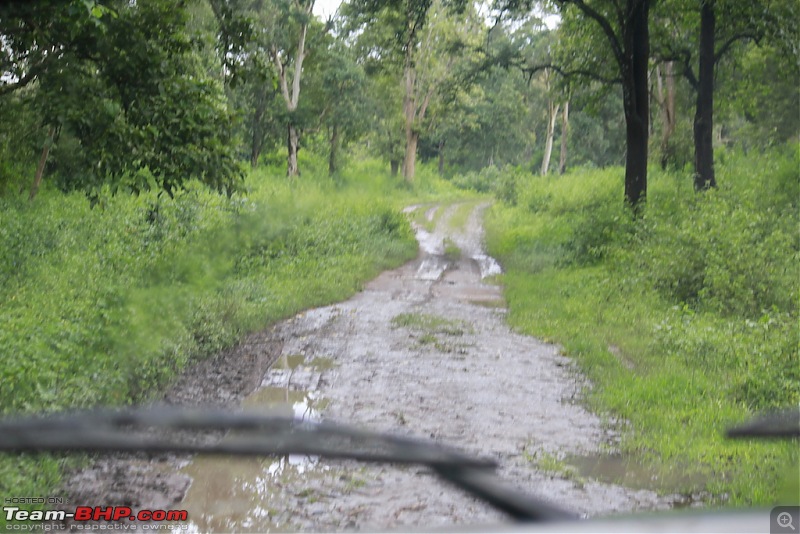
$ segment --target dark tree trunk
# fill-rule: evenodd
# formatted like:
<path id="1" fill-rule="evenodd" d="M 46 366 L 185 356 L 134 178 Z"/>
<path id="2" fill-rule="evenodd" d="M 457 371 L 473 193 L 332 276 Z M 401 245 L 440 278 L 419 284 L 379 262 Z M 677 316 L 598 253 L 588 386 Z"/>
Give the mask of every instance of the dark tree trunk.
<path id="1" fill-rule="evenodd" d="M 695 167 L 694 188 L 698 191 L 716 187 L 713 163 L 713 82 L 715 58 L 715 45 L 714 41 L 716 24 L 713 0 L 704 0 L 701 7 L 699 65 L 696 110 L 694 125 Z"/>
<path id="2" fill-rule="evenodd" d="M 29 195 L 29 201 L 32 201 L 36 196 L 40 187 L 45 167 L 49 152 L 54 140 L 56 131 L 56 127 L 51 125 L 49 129 L 48 136 L 44 144 L 34 179 Z"/>
<path id="3" fill-rule="evenodd" d="M 332 128 L 330 142 L 329 165 L 329 175 L 331 176 L 335 173 L 337 169 L 336 160 L 336 155 L 338 151 L 339 138 L 338 125 L 334 124 Z"/>
<path id="4" fill-rule="evenodd" d="M 392 177 L 396 177 L 398 174 L 400 165 L 400 161 L 396 159 L 392 159 L 390 162 L 391 174 Z"/>
<path id="5" fill-rule="evenodd" d="M 444 149 L 446 141 L 441 140 L 438 145 L 438 174 L 442 177 L 444 173 L 445 155 Z"/>
<path id="6" fill-rule="evenodd" d="M 299 149 L 299 137 L 297 129 L 293 124 L 289 123 L 288 126 L 288 134 L 287 145 L 288 149 L 287 168 L 287 177 L 294 178 L 299 176 L 298 158 L 297 157 Z"/>
<path id="7" fill-rule="evenodd" d="M 648 82 L 649 36 L 648 20 L 649 16 L 649 2 L 645 0 L 632 1 L 632 11 L 624 32 L 624 44 L 627 60 L 621 67 L 623 84 L 623 98 L 625 115 L 627 148 L 626 157 L 625 186 L 625 200 L 637 214 L 646 199 L 649 123 L 649 97 Z"/>

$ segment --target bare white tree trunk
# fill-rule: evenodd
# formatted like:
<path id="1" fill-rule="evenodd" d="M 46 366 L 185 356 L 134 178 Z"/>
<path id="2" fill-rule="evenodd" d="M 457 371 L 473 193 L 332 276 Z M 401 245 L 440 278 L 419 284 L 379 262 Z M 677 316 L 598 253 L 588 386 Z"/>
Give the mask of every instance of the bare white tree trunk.
<path id="1" fill-rule="evenodd" d="M 270 56 L 277 71 L 282 95 L 290 115 L 288 126 L 288 133 L 287 146 L 288 150 L 287 165 L 287 177 L 294 178 L 299 176 L 299 168 L 297 158 L 299 147 L 299 136 L 297 125 L 293 123 L 291 116 L 298 106 L 301 86 L 302 65 L 306 55 L 305 45 L 308 29 L 308 22 L 303 22 L 300 27 L 297 48 L 294 60 L 294 70 L 291 80 L 291 91 L 289 85 L 289 76 L 287 69 L 291 58 L 284 59 L 275 44 L 270 51 Z M 301 7 L 307 17 L 310 17 L 314 6 L 314 0 Z"/>
<path id="2" fill-rule="evenodd" d="M 299 147 L 299 136 L 296 128 L 291 122 L 288 126 L 287 146 L 288 150 L 287 172 L 287 176 L 291 178 L 299 176 L 299 169 L 297 156 Z"/>
<path id="3" fill-rule="evenodd" d="M 548 108 L 549 116 L 547 133 L 544 156 L 541 168 L 541 174 L 545 176 L 548 172 L 552 151 L 555 125 L 560 105 L 550 100 L 548 103 Z"/>

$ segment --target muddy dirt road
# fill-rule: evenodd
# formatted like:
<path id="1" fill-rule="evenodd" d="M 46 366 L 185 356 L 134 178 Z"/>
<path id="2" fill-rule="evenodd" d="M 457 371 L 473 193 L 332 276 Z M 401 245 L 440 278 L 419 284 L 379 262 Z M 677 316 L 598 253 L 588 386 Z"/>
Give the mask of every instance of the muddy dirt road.
<path id="1" fill-rule="evenodd" d="M 283 410 L 299 418 L 332 420 L 369 429 L 436 440 L 459 448 L 470 454 L 495 458 L 501 467 L 498 475 L 511 485 L 585 515 L 669 507 L 676 499 L 595 481 L 587 477 L 558 473 L 561 457 L 593 457 L 613 443 L 615 434 L 579 402 L 586 384 L 555 346 L 512 332 L 505 323 L 501 288 L 489 282 L 501 267 L 483 252 L 481 219 L 487 203 L 475 203 L 411 208 L 421 249 L 417 259 L 396 270 L 384 272 L 350 300 L 332 306 L 311 310 L 248 338 L 237 347 L 187 369 L 162 399 L 169 405 L 243 407 L 253 410 Z M 496 511 L 440 481 L 424 468 L 322 461 L 302 456 L 266 459 L 165 455 L 108 455 L 69 477 L 63 490 L 73 504 L 125 505 L 140 509 L 187 508 L 192 532 L 237 532 L 417 529 L 505 521 Z M 221 434 L 186 435 L 183 439 L 216 441 Z"/>
<path id="2" fill-rule="evenodd" d="M 379 276 L 349 301 L 306 312 L 278 326 L 271 336 L 282 343 L 281 354 L 243 405 L 253 409 L 282 405 L 298 417 L 339 421 L 376 430 L 433 438 L 474 454 L 497 458 L 501 466 L 500 475 L 512 485 L 588 515 L 668 507 L 670 500 L 653 494 L 578 478 L 554 476 L 538 470 L 536 459 L 595 453 L 614 439 L 613 433 L 578 402 L 585 384 L 557 347 L 512 332 L 505 323 L 501 289 L 486 280 L 501 268 L 483 252 L 481 218 L 487 204 L 472 203 L 468 206 L 427 207 L 423 221 L 416 229 L 422 250 L 418 259 Z M 486 505 L 441 482 L 423 468 L 363 465 L 292 456 L 278 460 L 198 458 L 182 469 L 193 480 L 183 502 L 197 531 L 238 531 L 421 528 L 505 520 Z"/>

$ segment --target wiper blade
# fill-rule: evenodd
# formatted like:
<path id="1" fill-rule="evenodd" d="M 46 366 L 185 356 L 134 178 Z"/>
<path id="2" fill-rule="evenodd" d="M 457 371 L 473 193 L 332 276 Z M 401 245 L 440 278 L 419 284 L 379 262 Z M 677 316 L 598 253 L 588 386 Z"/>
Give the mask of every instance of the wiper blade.
<path id="1" fill-rule="evenodd" d="M 576 515 L 565 511 L 537 498 L 525 495 L 505 485 L 494 473 L 497 463 L 491 459 L 473 457 L 436 443 L 382 433 L 370 432 L 330 422 L 312 422 L 261 413 L 224 411 L 216 409 L 187 409 L 173 406 L 120 411 L 102 410 L 20 418 L 0 421 L 0 451 L 28 452 L 34 451 L 143 452 L 171 452 L 263 456 L 296 454 L 371 462 L 426 465 L 451 483 L 521 521 L 535 521 L 577 519 Z M 214 444 L 169 437 L 169 430 L 213 431 L 217 429 L 234 432 Z"/>
<path id="2" fill-rule="evenodd" d="M 800 407 L 762 415 L 738 426 L 728 429 L 726 435 L 730 438 L 785 438 L 800 437 Z"/>
<path id="3" fill-rule="evenodd" d="M 474 458 L 443 446 L 403 437 L 364 431 L 342 425 L 325 422 L 316 423 L 263 413 L 159 407 L 147 409 L 123 411 L 101 410 L 25 418 L 0 422 L 0 451 L 75 451 L 176 452 L 245 455 L 276 455 L 297 454 L 349 459 L 370 462 L 389 462 L 402 464 L 457 465 L 478 468 L 496 468 L 496 462 L 490 459 Z M 136 434 L 135 429 L 180 430 L 232 430 L 235 434 L 216 443 L 194 443 L 151 432 Z"/>

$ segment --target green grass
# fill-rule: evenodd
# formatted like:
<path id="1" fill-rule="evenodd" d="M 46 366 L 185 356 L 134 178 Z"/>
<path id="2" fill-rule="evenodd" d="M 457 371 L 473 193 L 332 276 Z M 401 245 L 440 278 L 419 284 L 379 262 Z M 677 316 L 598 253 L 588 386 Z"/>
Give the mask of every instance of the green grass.
<path id="1" fill-rule="evenodd" d="M 391 323 L 394 328 L 405 328 L 429 334 L 441 334 L 451 336 L 462 336 L 467 333 L 473 333 L 472 327 L 466 322 L 461 320 L 451 319 L 434 315 L 421 313 L 403 313 L 392 318 Z"/>
<path id="2" fill-rule="evenodd" d="M 535 179 L 516 185 L 517 206 L 497 204 L 487 218 L 489 252 L 499 258 L 507 273 L 501 277 L 509 310 L 508 321 L 520 331 L 562 344 L 567 354 L 576 359 L 595 386 L 587 393 L 591 408 L 627 421 L 620 451 L 646 464 L 656 472 L 684 471 L 686 476 L 662 476 L 671 483 L 654 488 L 665 492 L 710 493 L 712 502 L 739 505 L 767 505 L 798 502 L 798 445 L 794 442 L 736 441 L 724 439 L 723 430 L 763 410 L 800 403 L 800 370 L 798 364 L 798 214 L 795 193 L 798 189 L 797 156 L 777 152 L 761 159 L 727 156 L 718 168 L 721 190 L 697 196 L 691 191 L 691 176 L 653 172 L 645 218 L 633 222 L 620 204 L 622 170 L 578 171 L 557 179 Z"/>
<path id="3" fill-rule="evenodd" d="M 457 261 L 461 257 L 462 253 L 461 249 L 457 246 L 453 240 L 448 237 L 445 237 L 443 242 L 444 246 L 444 256 L 448 261 L 453 262 Z"/>
<path id="4" fill-rule="evenodd" d="M 481 200 L 475 200 L 473 201 L 467 201 L 456 204 L 454 211 L 446 223 L 449 229 L 457 231 L 465 231 L 467 220 Z"/>
<path id="5" fill-rule="evenodd" d="M 391 322 L 393 328 L 405 328 L 413 332 L 413 336 L 420 347 L 432 346 L 441 353 L 466 353 L 468 345 L 456 340 L 467 334 L 471 334 L 475 332 L 470 324 L 461 320 L 450 319 L 434 315 L 419 313 L 404 313 L 394 317 Z"/>
<path id="6" fill-rule="evenodd" d="M 302 177 L 289 184 L 281 167 L 268 167 L 249 174 L 244 192 L 227 199 L 194 185 L 171 200 L 155 194 L 104 196 L 99 207 L 91 209 L 86 197 L 45 188 L 32 204 L 22 197 L 0 197 L 0 347 L 0 411 L 3 415 L 102 406 L 119 406 L 157 398 L 174 377 L 190 363 L 232 345 L 247 334 L 308 308 L 346 299 L 379 272 L 415 257 L 418 247 L 400 207 L 454 192 L 424 165 L 413 188 L 392 177 L 374 161 L 362 160 L 334 179 L 325 177 L 323 160 L 307 153 L 301 161 Z M 80 462 L 80 456 L 4 455 L 0 457 L 0 494 L 48 497 L 57 491 L 63 467 Z"/>

